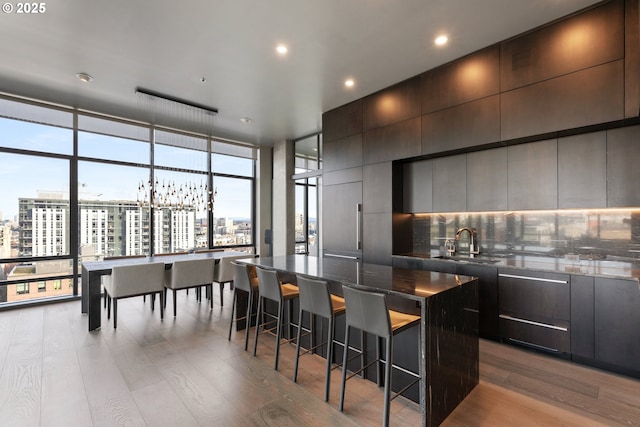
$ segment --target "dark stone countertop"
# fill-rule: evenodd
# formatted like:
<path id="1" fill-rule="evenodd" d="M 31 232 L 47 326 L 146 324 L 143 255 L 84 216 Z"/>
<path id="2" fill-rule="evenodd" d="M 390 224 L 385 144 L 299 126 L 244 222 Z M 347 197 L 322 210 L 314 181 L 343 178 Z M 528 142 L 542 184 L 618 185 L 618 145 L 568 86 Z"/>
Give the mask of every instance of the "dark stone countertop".
<path id="1" fill-rule="evenodd" d="M 259 266 L 293 274 L 299 274 L 324 279 L 331 282 L 358 287 L 381 291 L 391 295 L 396 295 L 420 300 L 475 280 L 473 277 L 428 271 L 412 270 L 382 265 L 372 264 L 333 258 L 323 258 L 300 255 L 288 255 L 290 256 L 269 257 L 240 260 L 246 264 Z"/>
<path id="2" fill-rule="evenodd" d="M 394 255 L 394 257 L 431 259 L 444 262 L 473 264 L 494 266 L 500 268 L 510 268 L 535 271 L 544 271 L 597 277 L 627 279 L 640 281 L 640 264 L 634 262 L 615 260 L 588 260 L 584 259 L 574 260 L 564 258 L 530 255 L 523 255 L 493 256 L 489 254 L 476 255 L 475 259 L 459 253 L 452 257 L 448 257 L 437 251 L 429 253 L 409 253 Z"/>

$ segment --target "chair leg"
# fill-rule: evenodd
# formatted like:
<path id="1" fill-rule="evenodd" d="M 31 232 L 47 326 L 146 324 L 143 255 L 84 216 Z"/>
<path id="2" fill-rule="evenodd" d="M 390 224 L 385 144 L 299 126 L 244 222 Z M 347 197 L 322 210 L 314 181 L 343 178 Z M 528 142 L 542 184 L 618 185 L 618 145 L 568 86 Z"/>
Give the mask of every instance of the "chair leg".
<path id="1" fill-rule="evenodd" d="M 284 310 L 283 303 L 281 300 L 278 304 L 278 314 L 277 323 L 276 340 L 276 344 L 274 364 L 274 370 L 278 370 L 279 355 L 281 335 L 282 324 L 282 320 L 284 315 Z"/>
<path id="2" fill-rule="evenodd" d="M 330 379 L 333 354 L 334 328 L 334 315 L 329 318 L 328 333 L 327 350 L 326 372 L 325 381 L 325 402 L 329 402 L 330 387 L 331 377 Z"/>
<path id="3" fill-rule="evenodd" d="M 118 328 L 117 327 L 117 298 L 114 298 L 113 301 L 113 319 L 114 329 Z"/>
<path id="4" fill-rule="evenodd" d="M 233 327 L 235 309 L 237 298 L 237 292 L 234 292 L 232 300 L 232 309 L 230 321 L 229 325 L 228 340 L 229 341 L 230 341 L 232 332 L 232 325 Z M 245 350 L 246 352 L 246 347 Z"/>
<path id="5" fill-rule="evenodd" d="M 386 354 L 385 373 L 384 396 L 384 401 L 383 424 L 385 427 L 389 425 L 390 414 L 389 413 L 391 389 L 392 356 L 392 338 L 390 335 L 386 340 Z"/>
<path id="6" fill-rule="evenodd" d="M 375 337 L 375 342 L 376 360 L 377 358 L 376 365 L 376 374 L 377 384 L 380 388 L 383 384 L 382 385 L 381 367 L 381 363 L 380 342 L 381 338 L 377 337 Z"/>
<path id="7" fill-rule="evenodd" d="M 248 348 L 249 338 L 249 333 L 251 325 L 252 303 L 253 303 L 254 293 L 251 289 L 248 294 L 248 300 L 246 316 L 245 337 L 245 342 L 244 349 L 246 352 Z M 234 290 L 234 296 L 237 292 L 237 290 Z M 256 323 L 258 322 L 258 318 L 256 318 Z M 256 327 L 257 329 L 257 324 Z"/>
<path id="8" fill-rule="evenodd" d="M 110 319 L 111 317 L 111 300 L 110 296 L 107 295 L 106 298 L 108 303 L 107 306 L 107 318 Z"/>
<path id="9" fill-rule="evenodd" d="M 343 361 L 341 383 L 341 389 L 339 407 L 339 409 L 342 413 L 344 405 L 344 400 L 346 384 L 347 364 L 348 357 L 349 339 L 350 326 L 348 324 L 345 331 L 344 348 Z"/>
<path id="10" fill-rule="evenodd" d="M 298 368 L 300 353 L 300 349 L 301 333 L 302 329 L 299 325 L 298 329 L 296 341 L 296 353 L 294 366 L 293 381 L 297 383 L 297 378 Z M 301 325 L 302 323 L 303 311 L 300 307 L 298 319 L 298 324 Z"/>
<path id="11" fill-rule="evenodd" d="M 164 308 L 166 309 L 167 293 L 167 289 L 165 286 L 164 290 L 163 295 L 164 293 Z M 188 289 L 187 290 L 188 292 Z"/>
<path id="12" fill-rule="evenodd" d="M 160 308 L 160 312 L 161 320 L 165 319 L 164 318 L 164 291 L 160 291 L 159 294 Z"/>
<path id="13" fill-rule="evenodd" d="M 220 305 L 223 306 L 223 296 L 224 284 L 222 283 L 219 284 L 220 292 Z M 211 303 L 211 307 L 213 308 L 213 303 Z M 213 300 L 213 298 L 210 299 Z"/>
<path id="14" fill-rule="evenodd" d="M 177 290 L 175 289 L 173 289 L 173 311 L 174 317 L 176 317 L 177 307 Z"/>

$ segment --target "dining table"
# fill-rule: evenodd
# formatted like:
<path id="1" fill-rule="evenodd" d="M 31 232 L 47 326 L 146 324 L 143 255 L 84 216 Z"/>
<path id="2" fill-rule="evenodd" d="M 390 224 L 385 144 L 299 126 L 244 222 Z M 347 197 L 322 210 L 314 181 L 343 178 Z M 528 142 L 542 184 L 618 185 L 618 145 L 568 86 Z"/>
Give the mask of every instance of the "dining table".
<path id="1" fill-rule="evenodd" d="M 213 258 L 217 264 L 221 258 L 228 257 L 238 258 L 245 254 L 248 259 L 256 255 L 235 251 L 203 251 L 201 252 L 170 254 L 162 254 L 153 256 L 139 257 L 122 257 L 93 261 L 83 262 L 82 267 L 81 290 L 81 312 L 88 315 L 88 331 L 95 331 L 101 327 L 101 300 L 102 292 L 101 277 L 107 275 L 111 275 L 113 268 L 118 266 L 137 265 L 161 262 L 165 263 L 165 269 L 170 269 L 175 261 L 190 260 Z"/>

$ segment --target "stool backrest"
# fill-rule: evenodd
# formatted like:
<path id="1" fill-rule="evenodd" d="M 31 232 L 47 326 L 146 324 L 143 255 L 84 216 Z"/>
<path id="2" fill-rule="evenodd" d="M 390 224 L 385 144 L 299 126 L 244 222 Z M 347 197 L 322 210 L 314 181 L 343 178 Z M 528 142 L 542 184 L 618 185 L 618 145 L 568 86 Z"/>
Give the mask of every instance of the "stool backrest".
<path id="1" fill-rule="evenodd" d="M 345 301 L 346 313 L 346 323 L 356 328 L 383 338 L 389 338 L 392 334 L 392 329 L 385 295 L 380 293 L 365 291 L 346 286 L 343 286 L 343 293 Z"/>
<path id="2" fill-rule="evenodd" d="M 260 296 L 275 301 L 282 301 L 282 291 L 276 270 L 268 270 L 260 267 L 256 267 L 256 270 L 258 278 L 258 283 Z"/>
<path id="3" fill-rule="evenodd" d="M 299 298 L 300 308 L 305 311 L 327 318 L 331 317 L 333 313 L 333 309 L 327 281 L 323 280 L 318 280 L 298 275 L 297 278 L 297 283 L 299 290 Z"/>
<path id="4" fill-rule="evenodd" d="M 251 288 L 250 280 L 247 265 L 243 264 L 232 261 L 231 264 L 234 273 L 233 277 L 234 287 L 247 292 L 250 292 Z"/>

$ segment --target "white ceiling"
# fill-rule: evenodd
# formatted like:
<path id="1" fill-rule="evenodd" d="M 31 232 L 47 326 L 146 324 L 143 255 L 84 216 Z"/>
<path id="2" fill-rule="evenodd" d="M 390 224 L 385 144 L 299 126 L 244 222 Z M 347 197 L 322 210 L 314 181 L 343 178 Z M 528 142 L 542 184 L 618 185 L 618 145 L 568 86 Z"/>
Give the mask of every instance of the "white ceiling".
<path id="1" fill-rule="evenodd" d="M 276 140 L 297 138 L 320 130 L 322 113 L 474 51 L 511 37 L 598 2 L 591 0 L 192 0 L 54 0 L 45 2 L 46 11 L 41 14 L 0 13 L 0 91 L 107 114 L 145 120 L 148 116 L 134 91 L 140 87 L 219 109 L 214 123 L 213 135 L 269 146 Z M 432 41 L 440 32 L 449 35 L 449 44 L 443 48 L 436 47 Z M 87 72 L 95 78 L 90 84 L 82 83 L 74 77 L 77 72 Z M 279 57 L 274 50 L 277 43 L 287 43 L 289 50 L 287 57 Z M 356 79 L 355 87 L 348 90 L 342 84 L 347 76 Z M 253 118 L 250 124 L 240 123 L 242 117 Z M 165 122 L 161 124 L 183 127 L 190 125 Z"/>

